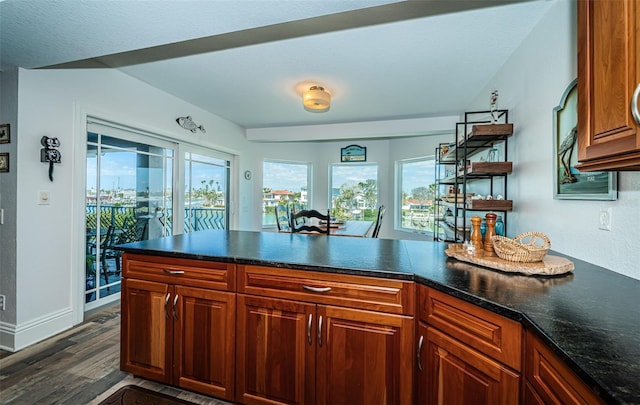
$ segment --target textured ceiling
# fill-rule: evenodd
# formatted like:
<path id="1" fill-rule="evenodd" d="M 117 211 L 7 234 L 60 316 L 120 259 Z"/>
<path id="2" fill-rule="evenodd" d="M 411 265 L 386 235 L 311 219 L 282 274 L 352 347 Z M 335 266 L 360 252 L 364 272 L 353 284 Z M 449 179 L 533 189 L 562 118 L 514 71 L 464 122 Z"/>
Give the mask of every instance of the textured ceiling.
<path id="1" fill-rule="evenodd" d="M 3 69 L 15 66 L 34 68 L 53 65 L 57 68 L 113 67 L 246 128 L 258 128 L 458 115 L 489 81 L 556 0 L 511 2 L 485 0 L 428 0 L 401 2 L 385 1 L 141 1 L 7 0 L 0 3 L 0 49 Z M 313 84 L 323 85 L 333 96 L 331 111 L 321 114 L 306 112 L 301 105 L 300 91 Z"/>

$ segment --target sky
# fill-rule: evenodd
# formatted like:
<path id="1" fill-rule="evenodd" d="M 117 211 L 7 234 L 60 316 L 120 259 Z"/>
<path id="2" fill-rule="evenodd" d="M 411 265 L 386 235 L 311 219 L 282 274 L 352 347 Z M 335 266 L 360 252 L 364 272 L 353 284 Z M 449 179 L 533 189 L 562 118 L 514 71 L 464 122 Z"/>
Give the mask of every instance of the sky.
<path id="1" fill-rule="evenodd" d="M 295 164 L 272 162 L 265 162 L 263 166 L 263 181 L 264 187 L 269 187 L 273 190 L 287 190 L 296 192 L 300 190 L 300 185 L 307 184 L 307 166 L 303 164 Z M 351 184 L 368 179 L 373 179 L 377 178 L 377 165 L 347 164 L 342 165 L 332 165 L 333 178 L 332 187 L 338 188 L 345 183 Z M 425 163 L 405 164 L 403 172 L 403 192 L 410 193 L 412 189 L 419 187 L 427 187 L 434 182 L 434 172 L 433 163 Z"/>
<path id="2" fill-rule="evenodd" d="M 121 152 L 117 153 L 106 153 L 101 156 L 101 182 L 100 187 L 103 189 L 136 189 L 136 174 L 140 169 L 137 168 L 137 154 L 133 152 Z M 200 162 L 194 162 L 191 166 L 192 170 L 192 187 L 197 189 L 202 188 L 202 179 L 208 184 L 210 180 L 214 180 L 214 187 L 217 187 L 217 181 L 223 189 L 226 182 L 226 175 L 223 167 L 216 165 L 214 166 Z M 87 189 L 96 189 L 97 160 L 95 156 L 89 156 L 87 160 Z M 161 179 L 163 174 L 163 170 L 160 166 L 159 168 L 151 169 L 151 176 L 157 176 L 156 178 Z M 167 159 L 167 170 L 171 172 L 172 159 Z M 223 160 L 211 160 L 211 163 L 223 163 Z M 157 157 L 157 163 L 161 164 L 159 160 L 162 158 Z"/>
<path id="3" fill-rule="evenodd" d="M 101 189 L 136 189 L 137 157 L 135 153 L 129 152 L 103 154 L 101 160 Z M 264 187 L 270 187 L 273 191 L 282 189 L 299 192 L 302 185 L 307 185 L 307 165 L 275 162 L 264 162 L 263 181 Z M 343 183 L 352 184 L 365 180 L 377 178 L 377 164 L 354 164 L 331 164 L 330 169 L 333 175 L 332 187 L 339 188 Z M 434 169 L 432 164 L 419 162 L 414 163 L 408 162 L 403 165 L 403 192 L 410 193 L 412 189 L 419 187 L 427 187 L 434 182 Z M 225 174 L 223 168 L 195 162 L 192 166 L 192 185 L 196 188 L 202 188 L 201 180 L 213 180 L 225 185 Z M 87 189 L 95 189 L 97 161 L 96 156 L 87 158 Z M 157 176 L 162 176 L 161 169 L 152 169 L 158 171 Z"/>

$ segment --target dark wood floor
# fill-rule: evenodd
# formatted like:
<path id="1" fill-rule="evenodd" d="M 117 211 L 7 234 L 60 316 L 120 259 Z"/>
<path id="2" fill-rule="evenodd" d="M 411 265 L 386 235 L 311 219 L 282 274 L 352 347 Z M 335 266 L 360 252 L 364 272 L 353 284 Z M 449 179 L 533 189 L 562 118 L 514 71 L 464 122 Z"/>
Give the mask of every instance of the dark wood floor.
<path id="1" fill-rule="evenodd" d="M 199 404 L 231 405 L 226 402 L 138 378 L 119 370 L 120 312 L 120 305 L 112 305 L 88 316 L 85 322 L 65 332 L 15 353 L 0 351 L 0 404 L 32 405 L 61 404 L 70 405 L 97 404 L 121 387 L 130 384 L 138 385 Z"/>

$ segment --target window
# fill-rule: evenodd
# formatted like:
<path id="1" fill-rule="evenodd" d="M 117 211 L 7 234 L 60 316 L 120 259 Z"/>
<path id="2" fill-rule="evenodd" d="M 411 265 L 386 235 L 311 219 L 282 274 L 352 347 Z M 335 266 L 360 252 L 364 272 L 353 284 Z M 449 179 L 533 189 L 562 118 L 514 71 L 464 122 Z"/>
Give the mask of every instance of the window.
<path id="1" fill-rule="evenodd" d="M 347 164 L 338 164 L 330 166 L 330 196 L 331 216 L 341 220 L 365 220 L 376 221 L 378 202 L 378 192 L 377 188 L 378 180 L 378 166 L 374 164 L 363 164 L 359 165 Z"/>
<path id="2" fill-rule="evenodd" d="M 263 208 L 262 223 L 263 227 L 276 227 L 275 206 L 281 205 L 298 204 L 297 209 L 307 208 L 309 199 L 308 188 L 310 173 L 310 164 L 304 163 L 297 163 L 277 161 L 263 161 Z"/>
<path id="3" fill-rule="evenodd" d="M 434 205 L 435 191 L 434 174 L 435 161 L 433 157 L 422 158 L 400 161 L 396 165 L 398 178 L 399 190 L 398 199 L 400 203 L 396 205 L 399 211 L 400 225 L 400 229 L 417 232 L 433 232 L 434 222 Z"/>
<path id="4" fill-rule="evenodd" d="M 184 225 L 184 233 L 192 232 L 209 229 L 228 229 L 228 207 L 229 195 L 228 191 L 229 175 L 229 160 L 198 153 L 185 152 L 185 179 L 184 212 L 185 216 Z"/>

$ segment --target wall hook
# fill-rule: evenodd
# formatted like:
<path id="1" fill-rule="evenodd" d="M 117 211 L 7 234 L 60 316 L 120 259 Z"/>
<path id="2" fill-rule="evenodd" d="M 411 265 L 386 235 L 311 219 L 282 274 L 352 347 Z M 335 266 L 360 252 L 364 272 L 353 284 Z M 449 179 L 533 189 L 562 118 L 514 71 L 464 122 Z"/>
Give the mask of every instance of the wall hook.
<path id="1" fill-rule="evenodd" d="M 50 181 L 53 181 L 53 173 L 54 163 L 61 163 L 61 155 L 58 149 L 57 149 L 60 145 L 60 141 L 55 137 L 51 138 L 43 135 L 40 142 L 43 147 L 40 152 L 40 160 L 45 163 L 49 163 L 49 170 L 48 172 Z"/>

